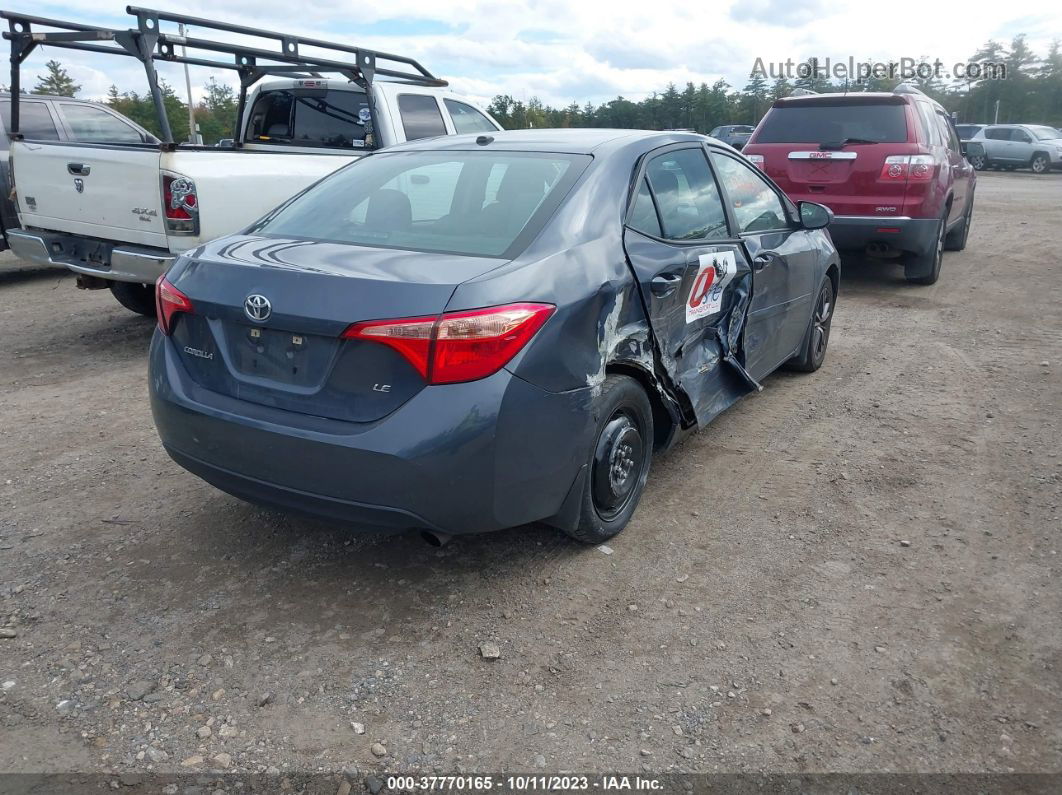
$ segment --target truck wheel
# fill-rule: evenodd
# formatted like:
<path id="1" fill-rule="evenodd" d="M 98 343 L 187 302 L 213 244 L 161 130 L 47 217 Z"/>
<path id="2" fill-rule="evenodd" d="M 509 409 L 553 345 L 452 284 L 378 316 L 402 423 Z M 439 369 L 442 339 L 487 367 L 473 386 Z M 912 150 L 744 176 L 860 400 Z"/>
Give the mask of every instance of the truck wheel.
<path id="1" fill-rule="evenodd" d="M 116 300 L 126 308 L 140 315 L 154 318 L 156 314 L 154 286 L 128 282 L 111 282 L 110 289 Z"/>
<path id="2" fill-rule="evenodd" d="M 1030 165 L 1031 169 L 1034 173 L 1041 174 L 1046 173 L 1049 168 L 1049 160 L 1046 154 L 1038 153 L 1032 159 Z"/>
<path id="3" fill-rule="evenodd" d="M 974 203 L 974 194 L 971 193 L 968 199 L 966 208 L 960 225 L 951 231 L 947 236 L 945 243 L 945 249 L 951 251 L 962 251 L 966 246 L 969 232 L 972 222 L 972 215 Z"/>
<path id="4" fill-rule="evenodd" d="M 930 251 L 923 254 L 910 254 L 905 265 L 905 279 L 912 284 L 927 285 L 933 284 L 938 280 L 941 267 L 946 233 L 946 227 L 947 209 L 944 216 L 939 220 L 934 244 Z"/>
<path id="5" fill-rule="evenodd" d="M 647 480 L 653 449 L 653 420 L 650 402 L 642 386 L 631 377 L 613 374 L 606 378 L 593 409 L 596 428 L 584 484 L 578 525 L 565 531 L 573 538 L 587 544 L 599 544 L 616 535 L 624 529 L 636 509 Z"/>

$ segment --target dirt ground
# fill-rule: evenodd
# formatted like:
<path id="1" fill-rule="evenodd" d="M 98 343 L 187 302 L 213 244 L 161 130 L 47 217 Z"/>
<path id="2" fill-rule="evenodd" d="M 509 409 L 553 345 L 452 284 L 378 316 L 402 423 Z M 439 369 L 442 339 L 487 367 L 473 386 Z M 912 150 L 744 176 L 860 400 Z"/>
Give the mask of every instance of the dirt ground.
<path id="1" fill-rule="evenodd" d="M 970 247 L 947 255 L 938 285 L 909 287 L 899 267 L 846 261 L 828 361 L 815 376 L 781 374 L 667 456 L 656 458 L 648 490 L 631 526 L 605 550 L 578 546 L 551 529 L 533 525 L 431 548 L 416 535 L 368 536 L 252 507 L 207 486 L 171 463 L 157 442 L 146 398 L 146 350 L 153 324 L 122 309 L 107 292 L 79 292 L 65 272 L 0 265 L 0 628 L 0 771 L 344 771 L 361 790 L 365 775 L 393 772 L 724 771 L 1062 771 L 1062 579 L 1060 505 L 1062 394 L 1062 175 L 981 174 Z M 500 660 L 481 658 L 484 641 L 500 646 Z"/>

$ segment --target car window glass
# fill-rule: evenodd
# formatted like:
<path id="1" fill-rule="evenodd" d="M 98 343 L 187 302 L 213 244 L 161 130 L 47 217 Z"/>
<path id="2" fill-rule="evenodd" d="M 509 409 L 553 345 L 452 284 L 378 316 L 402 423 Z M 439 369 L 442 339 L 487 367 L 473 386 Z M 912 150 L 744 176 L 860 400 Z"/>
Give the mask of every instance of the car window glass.
<path id="1" fill-rule="evenodd" d="M 366 246 L 485 256 L 514 256 L 541 229 L 590 160 L 588 156 L 560 154 L 535 154 L 498 151 L 456 152 L 420 151 L 373 155 L 341 169 L 258 223 L 254 230 L 265 234 Z"/>
<path id="2" fill-rule="evenodd" d="M 653 158 L 647 168 L 647 177 L 657 203 L 664 237 L 676 240 L 689 240 L 727 238 L 729 234 L 726 223 L 726 217 L 718 189 L 701 148 L 673 151 Z"/>
<path id="3" fill-rule="evenodd" d="M 630 227 L 642 233 L 656 237 L 663 237 L 654 201 L 647 180 L 642 179 L 628 222 Z"/>
<path id="4" fill-rule="evenodd" d="M 788 222 L 783 203 L 779 196 L 762 178 L 755 169 L 733 158 L 712 152 L 712 162 L 732 204 L 740 232 L 749 233 L 788 228 Z"/>
<path id="5" fill-rule="evenodd" d="M 915 106 L 918 112 L 923 132 L 926 133 L 926 140 L 927 144 L 937 146 L 944 145 L 945 140 L 942 136 L 936 120 L 934 111 L 926 102 L 914 102 Z"/>
<path id="6" fill-rule="evenodd" d="M 945 115 L 938 111 L 936 115 L 939 130 L 948 148 L 955 152 L 960 151 L 960 146 L 958 138 L 951 123 Z"/>
<path id="7" fill-rule="evenodd" d="M 60 140 L 56 127 L 46 103 L 20 100 L 19 107 L 19 122 L 20 132 L 26 139 L 35 140 Z M 10 130 L 11 122 L 11 104 L 9 100 L 5 100 L 0 105 L 5 130 Z"/>
<path id="8" fill-rule="evenodd" d="M 414 140 L 422 138 L 446 135 L 446 130 L 442 115 L 434 96 L 413 94 L 403 94 L 398 97 L 398 104 L 406 140 Z"/>
<path id="9" fill-rule="evenodd" d="M 1026 131 L 1019 129 L 1013 129 L 1011 132 L 1011 140 L 1023 143 L 1032 143 L 1032 138 Z"/>
<path id="10" fill-rule="evenodd" d="M 135 128 L 104 110 L 92 106 L 69 103 L 61 103 L 61 109 L 75 141 L 84 142 L 135 143 L 143 142 L 141 135 Z"/>
<path id="11" fill-rule="evenodd" d="M 449 99 L 444 99 L 444 103 L 450 115 L 457 133 L 493 132 L 497 129 L 483 114 L 468 104 Z"/>
<path id="12" fill-rule="evenodd" d="M 985 132 L 985 138 L 1004 141 L 1010 139 L 1009 130 L 1005 128 L 996 127 L 994 128 L 987 128 Z"/>
<path id="13" fill-rule="evenodd" d="M 757 135 L 757 143 L 836 143 L 852 137 L 882 143 L 902 143 L 908 140 L 907 123 L 904 104 L 873 102 L 857 97 L 850 97 L 843 100 L 816 100 L 807 103 L 799 101 L 789 104 L 773 107 L 762 120 Z"/>
<path id="14" fill-rule="evenodd" d="M 368 101 L 365 93 L 359 91 L 295 88 L 264 91 L 260 93 L 253 106 L 245 140 L 252 142 L 266 140 L 270 143 L 332 148 L 363 148 L 367 129 Z"/>

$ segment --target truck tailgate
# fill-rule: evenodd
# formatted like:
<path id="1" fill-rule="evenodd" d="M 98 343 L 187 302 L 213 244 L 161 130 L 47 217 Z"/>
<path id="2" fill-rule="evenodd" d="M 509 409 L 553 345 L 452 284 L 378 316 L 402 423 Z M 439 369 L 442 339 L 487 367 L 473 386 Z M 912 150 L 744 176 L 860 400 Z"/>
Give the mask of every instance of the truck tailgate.
<path id="1" fill-rule="evenodd" d="M 161 204 L 160 151 L 154 147 L 13 141 L 11 147 L 20 217 L 23 226 L 163 248 L 167 245 Z"/>

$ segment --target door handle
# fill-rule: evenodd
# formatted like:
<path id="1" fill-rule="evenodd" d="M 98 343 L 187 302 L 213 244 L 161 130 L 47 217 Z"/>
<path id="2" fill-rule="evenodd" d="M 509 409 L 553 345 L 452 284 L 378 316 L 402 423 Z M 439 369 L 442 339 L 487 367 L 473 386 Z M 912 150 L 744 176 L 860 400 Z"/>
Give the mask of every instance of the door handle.
<path id="1" fill-rule="evenodd" d="M 770 264 L 782 262 L 782 257 L 773 251 L 765 251 L 757 255 L 752 262 L 752 270 L 756 271 L 761 270 Z"/>
<path id="2" fill-rule="evenodd" d="M 81 163 L 68 163 L 67 167 L 68 171 L 71 175 L 84 176 L 88 176 L 91 170 L 91 166 Z"/>
<path id="3" fill-rule="evenodd" d="M 655 276 L 651 281 L 650 285 L 650 289 L 653 295 L 657 297 L 665 297 L 673 292 L 682 281 L 682 274 L 678 273 L 667 273 Z"/>

